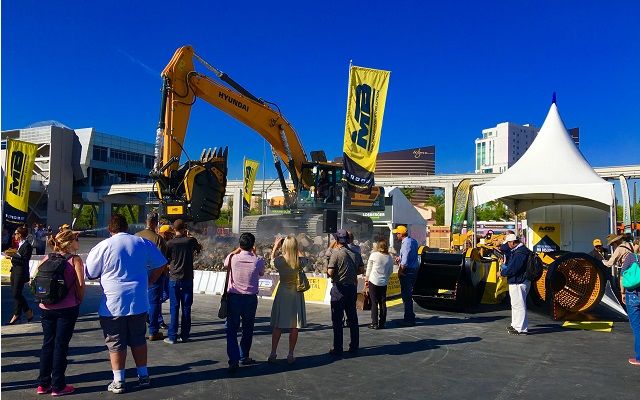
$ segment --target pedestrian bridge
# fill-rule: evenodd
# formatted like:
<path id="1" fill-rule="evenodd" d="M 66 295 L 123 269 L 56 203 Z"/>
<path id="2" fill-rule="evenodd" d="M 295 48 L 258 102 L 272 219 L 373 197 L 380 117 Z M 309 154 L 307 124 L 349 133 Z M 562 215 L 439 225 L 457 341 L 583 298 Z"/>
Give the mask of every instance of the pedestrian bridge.
<path id="1" fill-rule="evenodd" d="M 473 185 L 478 185 L 486 183 L 500 174 L 492 173 L 478 174 L 470 173 L 468 174 L 455 174 L 421 175 L 381 177 L 375 177 L 376 185 L 383 186 L 392 186 L 418 188 L 421 187 L 430 187 L 445 188 L 451 185 L 455 188 L 462 179 L 470 179 Z M 628 179 L 636 179 L 640 178 L 640 165 L 632 165 L 628 166 L 600 167 L 594 168 L 595 172 L 604 179 L 618 179 L 621 175 Z M 153 183 L 143 183 L 141 184 L 117 184 L 111 185 L 106 195 L 112 195 L 132 193 L 145 193 L 153 191 Z M 257 179 L 254 185 L 254 194 L 259 194 L 263 187 L 267 190 L 276 189 L 280 188 L 278 180 L 269 179 L 264 181 Z M 231 192 L 236 189 L 242 189 L 243 180 L 229 180 L 227 184 L 227 191 Z M 291 185 L 292 183 L 289 179 L 286 184 Z"/>
<path id="2" fill-rule="evenodd" d="M 464 179 L 470 179 L 472 185 L 480 185 L 488 182 L 499 175 L 498 173 L 488 173 L 480 174 L 471 173 L 467 174 L 414 175 L 408 176 L 375 177 L 375 183 L 379 186 L 392 186 L 408 188 L 444 188 L 445 204 L 445 224 L 450 226 L 453 204 L 453 196 L 455 187 Z M 595 172 L 604 179 L 611 180 L 623 176 L 628 179 L 640 179 L 640 165 L 623 166 L 599 167 L 594 168 Z M 117 184 L 111 185 L 105 196 L 113 196 L 140 193 L 148 193 L 154 190 L 152 182 L 141 184 Z M 259 195 L 264 190 L 280 189 L 278 179 L 264 180 L 256 180 L 253 191 L 255 195 Z M 227 193 L 232 194 L 242 189 L 243 180 L 227 180 Z M 292 185 L 292 181 L 288 180 L 286 185 Z"/>

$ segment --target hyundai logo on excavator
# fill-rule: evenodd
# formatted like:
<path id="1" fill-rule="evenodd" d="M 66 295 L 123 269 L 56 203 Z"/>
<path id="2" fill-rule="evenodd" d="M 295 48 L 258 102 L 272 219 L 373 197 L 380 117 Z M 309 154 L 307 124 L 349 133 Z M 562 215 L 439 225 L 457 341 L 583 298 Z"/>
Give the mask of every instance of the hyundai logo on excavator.
<path id="1" fill-rule="evenodd" d="M 225 100 L 239 108 L 245 110 L 243 111 L 249 112 L 249 107 L 243 103 L 231 97 L 225 93 L 221 91 L 219 93 L 219 97 Z"/>

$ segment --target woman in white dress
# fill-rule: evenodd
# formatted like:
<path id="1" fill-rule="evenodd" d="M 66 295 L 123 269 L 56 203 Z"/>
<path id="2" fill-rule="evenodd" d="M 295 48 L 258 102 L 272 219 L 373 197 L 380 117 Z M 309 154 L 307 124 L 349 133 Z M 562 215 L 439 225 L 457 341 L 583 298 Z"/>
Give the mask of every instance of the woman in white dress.
<path id="1" fill-rule="evenodd" d="M 277 238 L 271 253 L 271 265 L 278 271 L 280 278 L 278 289 L 273 303 L 271 315 L 272 339 L 272 349 L 268 361 L 275 362 L 277 355 L 277 348 L 283 329 L 289 329 L 289 352 L 287 358 L 288 363 L 291 364 L 295 361 L 294 352 L 297 341 L 299 329 L 306 326 L 306 317 L 304 293 L 297 291 L 297 278 L 298 270 L 301 266 L 298 254 L 298 244 L 295 236 L 290 235 L 285 238 Z M 281 255 L 277 254 L 281 248 Z"/>

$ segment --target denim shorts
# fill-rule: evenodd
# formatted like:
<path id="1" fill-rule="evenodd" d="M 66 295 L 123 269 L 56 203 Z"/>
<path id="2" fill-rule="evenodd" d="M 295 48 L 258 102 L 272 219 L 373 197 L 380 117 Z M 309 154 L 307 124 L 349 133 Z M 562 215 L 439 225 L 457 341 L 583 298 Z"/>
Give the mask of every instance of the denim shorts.
<path id="1" fill-rule="evenodd" d="M 147 313 L 143 313 L 138 315 L 111 317 L 100 317 L 100 324 L 105 338 L 105 342 L 109 352 L 119 352 L 126 351 L 127 346 L 132 347 L 138 347 L 146 344 L 146 327 Z"/>

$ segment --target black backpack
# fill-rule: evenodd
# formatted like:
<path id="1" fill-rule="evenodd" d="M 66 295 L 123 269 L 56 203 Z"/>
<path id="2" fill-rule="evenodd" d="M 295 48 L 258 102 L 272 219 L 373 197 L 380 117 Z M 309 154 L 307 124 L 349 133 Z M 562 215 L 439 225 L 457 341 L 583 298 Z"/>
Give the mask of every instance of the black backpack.
<path id="1" fill-rule="evenodd" d="M 67 282 L 65 282 L 64 271 L 73 255 L 65 256 L 55 253 L 51 253 L 48 257 L 38 268 L 36 275 L 31 281 L 31 291 L 33 294 L 36 302 L 46 304 L 55 304 L 59 302 L 67 296 L 68 292 Z"/>
<path id="2" fill-rule="evenodd" d="M 538 280 L 542 277 L 543 271 L 543 265 L 542 261 L 535 252 L 530 252 L 527 258 L 527 262 L 525 274 L 525 278 L 530 281 L 534 282 Z"/>

